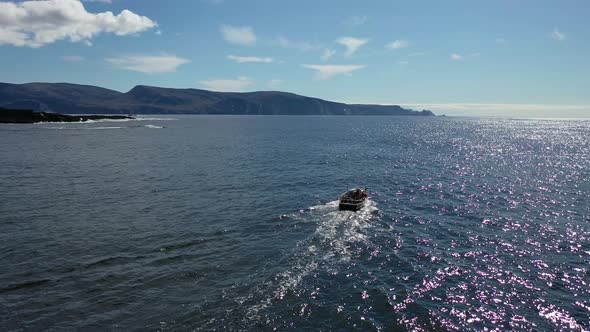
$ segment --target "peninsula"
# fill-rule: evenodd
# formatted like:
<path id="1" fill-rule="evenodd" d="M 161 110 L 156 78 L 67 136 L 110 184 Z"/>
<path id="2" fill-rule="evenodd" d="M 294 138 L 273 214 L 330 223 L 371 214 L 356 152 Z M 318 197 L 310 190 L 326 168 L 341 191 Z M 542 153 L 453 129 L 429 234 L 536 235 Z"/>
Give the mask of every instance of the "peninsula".
<path id="1" fill-rule="evenodd" d="M 402 116 L 435 116 L 432 112 L 427 110 L 419 111 L 403 108 L 397 105 L 346 104 L 279 91 L 267 91 L 240 93 L 234 92 L 219 92 L 197 89 L 176 89 L 155 87 L 140 85 L 125 93 L 93 86 L 64 83 L 38 83 L 18 84 L 0 83 L 0 107 L 15 109 L 25 109 L 37 112 L 54 112 L 66 114 L 216 114 L 265 115 L 367 115 Z"/>
<path id="2" fill-rule="evenodd" d="M 33 112 L 32 110 L 16 109 L 5 109 L 0 107 L 0 123 L 14 123 L 25 124 L 47 122 L 85 122 L 91 120 L 103 120 L 107 119 L 112 120 L 117 120 L 134 119 L 133 117 L 118 115 L 67 115 L 55 113 L 41 112 Z"/>

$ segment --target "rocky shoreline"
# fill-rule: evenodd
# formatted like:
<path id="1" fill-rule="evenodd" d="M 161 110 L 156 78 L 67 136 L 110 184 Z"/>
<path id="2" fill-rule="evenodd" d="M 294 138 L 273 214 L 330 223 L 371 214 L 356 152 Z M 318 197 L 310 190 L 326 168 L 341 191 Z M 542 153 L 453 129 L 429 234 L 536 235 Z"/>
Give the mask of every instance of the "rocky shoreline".
<path id="1" fill-rule="evenodd" d="M 134 119 L 133 117 L 120 115 L 67 115 L 55 113 L 41 112 L 34 112 L 31 110 L 24 110 L 0 108 L 0 123 L 27 124 L 49 122 L 85 122 L 91 120 L 117 120 Z"/>

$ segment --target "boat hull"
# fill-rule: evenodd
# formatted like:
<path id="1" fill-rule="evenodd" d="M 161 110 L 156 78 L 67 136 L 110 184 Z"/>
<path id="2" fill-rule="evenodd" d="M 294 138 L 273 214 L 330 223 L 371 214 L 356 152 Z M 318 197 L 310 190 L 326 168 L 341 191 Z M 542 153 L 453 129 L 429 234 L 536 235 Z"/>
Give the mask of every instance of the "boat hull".
<path id="1" fill-rule="evenodd" d="M 339 204 L 339 208 L 340 210 L 357 211 L 363 208 L 365 204 L 364 200 L 363 202 L 357 203 L 348 203 L 340 202 Z"/>

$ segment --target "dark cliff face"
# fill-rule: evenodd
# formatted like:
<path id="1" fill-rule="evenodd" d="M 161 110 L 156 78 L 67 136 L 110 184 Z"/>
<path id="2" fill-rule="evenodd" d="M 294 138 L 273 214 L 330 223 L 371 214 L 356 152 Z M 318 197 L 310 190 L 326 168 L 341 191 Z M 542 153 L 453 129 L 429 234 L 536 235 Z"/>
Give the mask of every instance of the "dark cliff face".
<path id="1" fill-rule="evenodd" d="M 28 84 L 0 84 L 0 107 L 29 109 L 41 112 L 54 112 L 75 114 L 104 113 L 126 113 L 117 109 L 125 104 L 122 102 L 123 96 L 120 92 L 92 86 L 61 83 L 30 83 Z"/>
<path id="2" fill-rule="evenodd" d="M 176 89 L 145 86 L 137 86 L 128 92 L 123 93 L 98 87 L 63 83 L 44 83 L 12 84 L 0 83 L 0 107 L 10 108 L 29 109 L 42 112 L 56 112 L 70 114 L 245 114 L 274 115 L 385 115 L 430 116 L 435 115 L 429 111 L 418 112 L 393 105 L 353 105 L 328 101 L 289 93 L 274 91 L 243 93 L 226 93 L 195 89 Z"/>

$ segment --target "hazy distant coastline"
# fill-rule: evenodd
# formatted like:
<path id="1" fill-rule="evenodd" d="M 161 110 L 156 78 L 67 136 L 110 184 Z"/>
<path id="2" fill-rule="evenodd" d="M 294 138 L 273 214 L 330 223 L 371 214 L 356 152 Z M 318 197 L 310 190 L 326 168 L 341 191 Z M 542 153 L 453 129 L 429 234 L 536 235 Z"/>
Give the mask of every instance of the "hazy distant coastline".
<path id="1" fill-rule="evenodd" d="M 398 116 L 435 116 L 433 112 L 427 110 L 417 111 L 396 105 L 383 105 L 349 104 L 335 102 L 278 91 L 265 91 L 244 93 L 230 92 L 218 92 L 196 89 L 177 89 L 146 86 L 140 85 L 125 93 L 94 86 L 63 83 L 36 83 L 18 84 L 0 83 L 0 107 L 31 110 L 38 112 L 54 112 L 66 114 L 225 114 L 248 115 L 375 115 Z"/>

